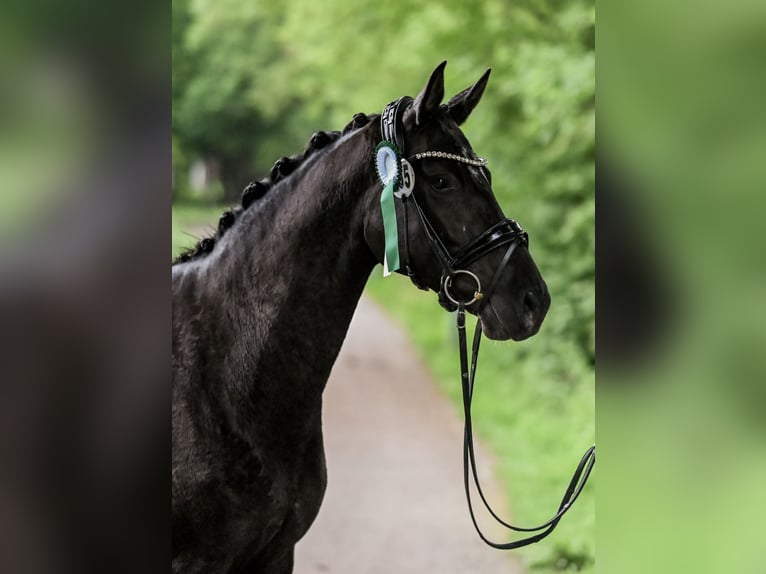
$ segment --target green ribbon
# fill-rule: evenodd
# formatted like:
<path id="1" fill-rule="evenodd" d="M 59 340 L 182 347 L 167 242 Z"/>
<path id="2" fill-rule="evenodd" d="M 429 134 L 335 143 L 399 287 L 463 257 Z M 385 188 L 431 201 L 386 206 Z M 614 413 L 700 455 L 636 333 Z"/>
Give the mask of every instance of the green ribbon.
<path id="1" fill-rule="evenodd" d="M 388 275 L 400 268 L 397 221 L 394 200 L 394 186 L 397 178 L 394 178 L 384 186 L 380 201 L 384 229 L 385 245 L 384 275 Z"/>

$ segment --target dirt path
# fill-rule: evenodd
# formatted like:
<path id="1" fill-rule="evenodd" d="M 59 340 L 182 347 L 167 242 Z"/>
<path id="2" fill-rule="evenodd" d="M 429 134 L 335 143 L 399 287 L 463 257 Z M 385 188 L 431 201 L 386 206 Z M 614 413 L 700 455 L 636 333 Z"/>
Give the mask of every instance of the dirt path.
<path id="1" fill-rule="evenodd" d="M 324 426 L 329 485 L 317 520 L 296 549 L 295 574 L 333 573 L 338 574 L 409 574 L 522 573 L 518 559 L 485 546 L 473 530 L 464 499 L 462 480 L 462 425 L 454 409 L 439 391 L 412 350 L 402 331 L 368 299 L 362 299 L 324 395 Z M 484 488 L 494 507 L 505 509 L 486 450 L 477 444 Z"/>

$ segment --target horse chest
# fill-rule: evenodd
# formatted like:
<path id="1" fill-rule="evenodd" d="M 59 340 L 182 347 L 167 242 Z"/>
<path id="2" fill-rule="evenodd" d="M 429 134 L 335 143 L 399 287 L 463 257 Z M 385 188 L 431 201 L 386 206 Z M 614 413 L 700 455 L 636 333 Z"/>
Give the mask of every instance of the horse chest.
<path id="1" fill-rule="evenodd" d="M 190 511 L 177 518 L 173 535 L 179 537 L 178 553 L 174 561 L 174 572 L 229 572 L 233 564 L 259 564 L 264 557 L 289 553 L 310 527 L 319 511 L 326 485 L 326 468 L 320 433 L 287 459 L 271 457 L 264 460 L 260 454 L 253 453 L 236 459 L 227 457 L 227 463 L 210 472 L 214 479 L 198 483 L 193 488 L 193 500 L 204 501 L 205 505 L 184 509 Z"/>
<path id="2" fill-rule="evenodd" d="M 229 506 L 226 514 L 230 519 L 225 531 L 229 533 L 220 543 L 229 547 L 224 553 L 233 564 L 252 566 L 256 571 L 271 572 L 264 565 L 264 560 L 269 561 L 275 557 L 291 555 L 294 546 L 306 532 L 316 517 L 323 497 L 326 481 L 324 456 L 320 435 L 303 448 L 296 448 L 292 456 L 286 457 L 268 456 L 264 459 L 253 453 L 253 457 L 263 461 L 257 482 L 246 483 L 239 481 L 229 483 Z M 240 572 L 238 568 L 230 570 L 226 568 L 222 571 Z M 247 461 L 240 461 L 240 465 L 248 465 Z M 253 467 L 261 464 L 250 462 Z M 241 571 L 251 571 L 246 568 Z"/>
<path id="3" fill-rule="evenodd" d="M 321 505 L 326 486 L 326 468 L 321 433 L 317 433 L 308 440 L 304 448 L 296 448 L 294 457 L 286 464 L 277 470 L 274 483 L 279 495 L 275 498 L 274 513 L 281 517 L 283 534 L 294 543 L 302 537 L 314 521 Z"/>

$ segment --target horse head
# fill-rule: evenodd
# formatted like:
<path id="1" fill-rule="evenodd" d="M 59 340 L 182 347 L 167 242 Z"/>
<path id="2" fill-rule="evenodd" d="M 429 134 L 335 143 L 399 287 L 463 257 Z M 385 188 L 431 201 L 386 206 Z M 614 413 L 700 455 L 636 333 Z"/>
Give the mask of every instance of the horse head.
<path id="1" fill-rule="evenodd" d="M 468 311 L 478 315 L 487 336 L 497 340 L 522 340 L 537 333 L 550 305 L 548 289 L 528 249 L 527 235 L 516 222 L 505 217 L 492 191 L 491 176 L 485 161 L 477 157 L 459 126 L 466 120 L 481 98 L 489 77 L 489 70 L 474 84 L 442 104 L 444 96 L 444 61 L 433 72 L 427 84 L 416 98 L 403 98 L 388 105 L 382 116 L 382 140 L 391 140 L 400 166 L 392 215 L 402 263 L 397 272 L 409 275 L 418 286 L 439 292 L 441 304 L 452 310 L 461 302 Z M 382 264 L 386 253 L 384 211 L 380 201 L 371 201 L 365 222 L 365 241 Z M 382 158 L 376 157 L 381 181 L 374 186 L 376 198 L 380 198 L 381 184 L 385 185 L 385 150 Z"/>

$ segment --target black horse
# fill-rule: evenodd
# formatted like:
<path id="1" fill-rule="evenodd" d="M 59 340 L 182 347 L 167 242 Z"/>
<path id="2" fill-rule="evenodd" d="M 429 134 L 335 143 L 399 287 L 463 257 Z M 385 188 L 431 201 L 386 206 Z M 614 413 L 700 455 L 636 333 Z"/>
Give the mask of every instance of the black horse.
<path id="1" fill-rule="evenodd" d="M 357 114 L 343 132 L 318 132 L 302 155 L 278 160 L 269 179 L 248 185 L 243 195 L 242 207 L 222 214 L 217 234 L 180 256 L 172 267 L 173 319 L 173 572 L 291 573 L 294 547 L 317 516 L 327 482 L 321 425 L 322 393 L 369 274 L 387 250 L 381 203 L 381 185 L 375 170 L 376 147 L 384 138 L 379 115 Z M 440 64 L 416 99 L 401 99 L 393 110 L 398 124 L 397 138 L 405 138 L 414 181 L 411 200 L 394 199 L 404 271 L 418 284 L 454 299 L 468 301 L 482 289 L 473 283 L 494 283 L 494 294 L 482 305 L 467 303 L 468 311 L 478 311 L 485 332 L 490 338 L 522 340 L 536 333 L 550 305 L 548 290 L 524 243 L 511 254 L 486 238 L 492 235 L 519 236 L 520 229 L 509 225 L 491 191 L 490 175 L 459 128 L 480 100 L 490 73 L 443 105 L 445 63 Z M 476 257 L 462 257 L 462 266 L 445 275 L 445 254 L 467 251 Z"/>

